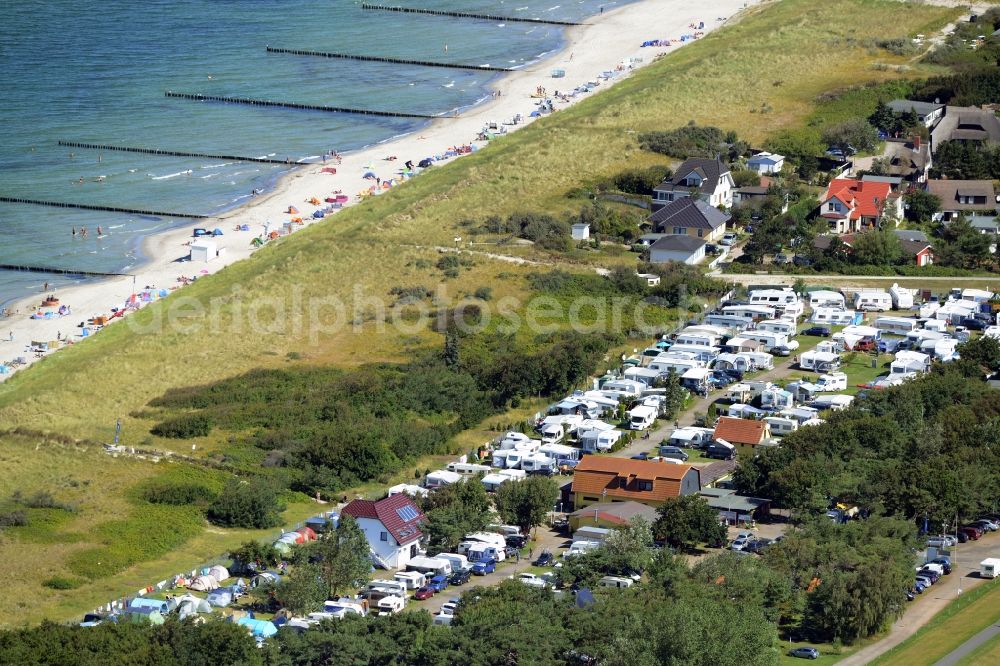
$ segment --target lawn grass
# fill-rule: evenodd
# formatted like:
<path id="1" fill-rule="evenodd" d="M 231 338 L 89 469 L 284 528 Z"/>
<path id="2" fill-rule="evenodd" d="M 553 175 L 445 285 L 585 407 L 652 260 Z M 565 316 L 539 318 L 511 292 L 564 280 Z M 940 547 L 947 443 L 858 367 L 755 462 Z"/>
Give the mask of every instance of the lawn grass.
<path id="1" fill-rule="evenodd" d="M 125 445 L 158 448 L 197 455 L 221 450 L 228 443 L 211 437 L 182 443 L 153 437 L 142 409 L 169 389 L 213 382 L 257 368 L 276 368 L 298 363 L 355 366 L 366 362 L 403 360 L 442 344 L 442 337 L 428 328 L 382 326 L 376 316 L 394 288 L 420 285 L 439 290 L 429 308 L 452 304 L 484 285 L 493 289 L 494 300 L 527 297 L 526 274 L 542 269 L 469 255 L 474 263 L 449 280 L 436 267 L 438 246 L 451 247 L 464 219 L 481 217 L 486 201 L 490 215 L 527 210 L 562 212 L 581 206 L 565 195 L 582 184 L 664 158 L 639 151 L 635 133 L 678 127 L 692 119 L 735 131 L 754 144 L 813 113 L 818 94 L 871 81 L 893 80 L 902 74 L 872 65 L 896 61 L 868 44 L 873 39 L 929 34 L 959 13 L 954 9 L 884 0 L 785 0 L 750 10 L 747 17 L 663 58 L 607 91 L 494 142 L 486 148 L 263 248 L 249 260 L 230 265 L 0 384 L 0 423 L 96 442 L 110 442 L 117 418 L 122 420 Z M 38 449 L 2 438 L 0 488 L 9 493 L 17 484 L 57 488 L 70 477 L 91 482 L 64 492 L 84 508 L 79 515 L 58 525 L 59 543 L 4 538 L 0 553 L 17 576 L 0 605 L 0 623 L 68 617 L 194 566 L 257 533 L 207 528 L 140 564 L 67 592 L 41 589 L 38 581 L 64 572 L 71 557 L 98 544 L 97 538 L 136 510 L 127 496 L 129 489 L 157 475 L 159 466 L 72 447 Z M 537 248 L 510 250 L 532 259 L 573 270 L 593 271 L 592 263 L 617 264 L 629 258 L 616 252 L 556 254 Z M 170 326 L 158 326 L 185 299 L 197 300 L 208 314 L 186 314 Z M 455 438 L 456 451 L 475 447 L 494 432 L 487 427 Z M 285 518 L 293 522 L 316 510 L 314 504 L 292 503 Z M 346 305 L 341 327 L 334 327 L 339 313 L 324 305 L 336 300 Z M 518 420 L 538 407 L 527 403 L 507 418 Z M 248 323 L 255 314 L 261 325 L 251 330 Z M 908 76 L 932 73 L 918 66 Z"/>
<path id="2" fill-rule="evenodd" d="M 881 666 L 917 666 L 935 663 L 980 631 L 1000 619 L 1000 586 L 986 583 L 965 594 L 949 604 L 912 636 L 872 663 Z M 971 663 L 997 663 L 994 661 L 980 661 Z M 997 649 L 994 640 L 993 651 Z"/>
<path id="3" fill-rule="evenodd" d="M 958 662 L 959 666 L 974 666 L 978 664 L 995 664 L 1000 663 L 1000 635 L 997 635 L 983 644 L 966 657 Z"/>

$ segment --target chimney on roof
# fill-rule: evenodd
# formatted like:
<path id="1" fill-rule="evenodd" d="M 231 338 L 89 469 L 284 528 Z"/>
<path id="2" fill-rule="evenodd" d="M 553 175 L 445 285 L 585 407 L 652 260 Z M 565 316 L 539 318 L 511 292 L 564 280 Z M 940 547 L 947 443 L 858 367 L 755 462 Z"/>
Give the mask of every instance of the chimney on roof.
<path id="1" fill-rule="evenodd" d="M 919 134 L 913 135 L 913 143 L 915 151 L 919 152 L 921 147 L 921 138 Z"/>

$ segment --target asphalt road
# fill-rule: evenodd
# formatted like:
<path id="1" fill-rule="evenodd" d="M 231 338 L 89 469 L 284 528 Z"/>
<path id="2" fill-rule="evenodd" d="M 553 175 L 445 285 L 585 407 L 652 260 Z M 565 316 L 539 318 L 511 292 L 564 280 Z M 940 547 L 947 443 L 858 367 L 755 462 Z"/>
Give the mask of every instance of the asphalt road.
<path id="1" fill-rule="evenodd" d="M 954 666 L 980 646 L 1000 634 L 1000 621 L 985 629 L 978 633 L 942 659 L 936 662 L 935 666 Z"/>

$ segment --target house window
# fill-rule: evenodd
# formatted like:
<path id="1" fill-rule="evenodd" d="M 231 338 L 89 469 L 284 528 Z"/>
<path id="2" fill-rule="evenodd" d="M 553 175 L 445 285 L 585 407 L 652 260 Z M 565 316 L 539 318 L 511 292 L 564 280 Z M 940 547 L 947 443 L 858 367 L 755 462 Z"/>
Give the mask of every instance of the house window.
<path id="1" fill-rule="evenodd" d="M 388 540 L 388 533 L 384 531 L 383 530 L 380 534 L 380 541 L 385 542 L 389 541 Z"/>
<path id="2" fill-rule="evenodd" d="M 652 491 L 653 487 L 653 481 L 641 480 L 638 482 L 639 490 L 644 491 Z"/>
<path id="3" fill-rule="evenodd" d="M 686 235 L 687 231 L 687 229 L 683 227 L 674 227 L 673 230 L 673 234 L 678 235 Z"/>
<path id="4" fill-rule="evenodd" d="M 628 482 L 628 478 L 626 477 L 621 477 L 618 479 L 619 485 L 619 487 L 623 489 L 627 488 Z"/>
<path id="5" fill-rule="evenodd" d="M 703 231 L 702 229 L 698 229 L 697 232 L 697 236 L 700 238 L 704 237 L 703 236 Z"/>

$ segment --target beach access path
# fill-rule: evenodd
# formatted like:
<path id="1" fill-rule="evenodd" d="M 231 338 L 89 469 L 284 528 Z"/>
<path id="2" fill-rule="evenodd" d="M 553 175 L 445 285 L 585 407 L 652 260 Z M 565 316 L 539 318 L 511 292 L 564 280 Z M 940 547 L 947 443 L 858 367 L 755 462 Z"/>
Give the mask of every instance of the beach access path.
<path id="1" fill-rule="evenodd" d="M 730 17 L 758 0 L 717 0 L 708 7 L 683 0 L 641 0 L 590 18 L 582 25 L 567 29 L 566 47 L 544 60 L 507 75 L 495 85 L 500 95 L 455 117 L 437 119 L 423 129 L 393 141 L 342 155 L 334 174 L 322 172 L 323 164 L 304 165 L 282 179 L 273 190 L 259 195 L 242 207 L 218 216 L 146 238 L 142 253 L 151 259 L 128 276 L 96 281 L 58 290 L 55 294 L 73 313 L 62 318 L 31 320 L 29 315 L 38 310 L 44 295 L 41 291 L 10 306 L 17 314 L 0 320 L 0 365 L 22 356 L 29 365 L 38 359 L 27 347 L 31 341 L 54 341 L 58 336 L 79 342 L 79 323 L 97 315 L 109 315 L 112 307 L 122 308 L 131 295 L 148 287 L 171 290 L 180 286 L 179 278 L 211 274 L 252 254 L 251 240 L 268 229 L 276 230 L 289 220 L 288 206 L 296 206 L 306 224 L 336 224 L 337 213 L 315 221 L 310 215 L 320 207 L 305 203 L 314 197 L 321 201 L 336 190 L 351 197 L 374 184 L 362 175 L 371 170 L 381 179 L 395 178 L 405 161 L 445 153 L 450 147 L 474 143 L 481 148 L 486 143 L 473 141 L 489 121 L 503 122 L 521 113 L 526 122 L 507 130 L 513 131 L 533 120 L 529 115 L 536 103 L 530 96 L 540 87 L 570 91 L 631 58 L 641 58 L 636 67 L 647 65 L 657 56 L 682 46 L 640 48 L 644 40 L 675 38 L 695 32 L 690 26 L 705 22 L 699 32 L 707 33 L 725 24 L 723 17 Z M 194 227 L 221 228 L 225 234 L 215 239 L 224 254 L 207 263 L 185 262 Z M 555 101 L 556 111 L 590 95 L 580 95 L 567 102 Z M 627 71 L 600 86 L 599 91 L 628 76 Z M 552 68 L 565 70 L 565 77 L 555 80 L 549 75 Z M 239 225 L 248 225 L 249 232 L 233 231 Z M 396 156 L 397 160 L 385 161 L 386 156 Z M 0 382 L 13 374 L 0 375 Z"/>

